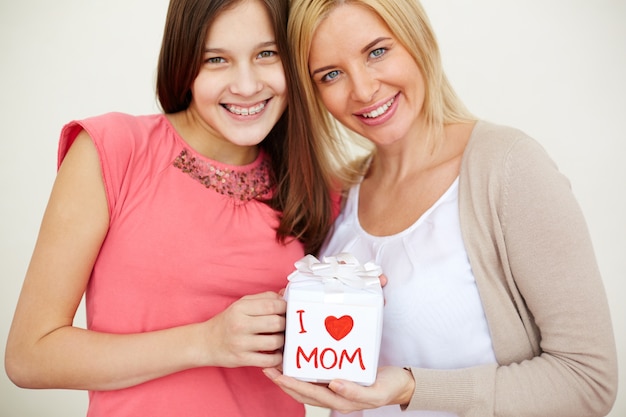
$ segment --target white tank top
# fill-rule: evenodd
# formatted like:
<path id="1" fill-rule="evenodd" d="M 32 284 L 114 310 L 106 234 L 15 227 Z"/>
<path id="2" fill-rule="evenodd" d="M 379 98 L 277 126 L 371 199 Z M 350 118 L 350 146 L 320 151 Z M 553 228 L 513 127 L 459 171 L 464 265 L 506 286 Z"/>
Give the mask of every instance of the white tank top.
<path id="1" fill-rule="evenodd" d="M 347 252 L 351 253 L 362 263 L 373 261 L 380 265 L 389 282 L 383 288 L 385 300 L 381 349 L 379 365 L 409 366 L 434 369 L 455 369 L 496 362 L 490 335 L 482 305 L 462 238 L 459 219 L 458 178 L 440 199 L 413 224 L 402 232 L 388 236 L 372 236 L 362 229 L 358 219 L 359 184 L 350 190 L 344 209 L 336 221 L 333 235 L 322 249 L 321 256 Z M 398 405 L 349 414 L 349 416 L 407 416 L 434 417 L 452 416 L 456 414 L 427 411 L 401 411 Z"/>

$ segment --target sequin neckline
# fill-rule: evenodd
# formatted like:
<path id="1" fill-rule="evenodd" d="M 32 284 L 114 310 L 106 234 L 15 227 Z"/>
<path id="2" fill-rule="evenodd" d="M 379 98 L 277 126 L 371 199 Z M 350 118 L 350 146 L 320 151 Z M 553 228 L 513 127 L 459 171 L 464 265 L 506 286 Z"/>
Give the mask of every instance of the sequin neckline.
<path id="1" fill-rule="evenodd" d="M 221 194 L 243 202 L 255 199 L 263 199 L 271 197 L 273 186 L 271 179 L 269 159 L 265 153 L 261 152 L 258 159 L 250 166 L 230 167 L 197 157 L 187 149 L 183 149 L 175 159 L 173 165 L 208 188 Z"/>

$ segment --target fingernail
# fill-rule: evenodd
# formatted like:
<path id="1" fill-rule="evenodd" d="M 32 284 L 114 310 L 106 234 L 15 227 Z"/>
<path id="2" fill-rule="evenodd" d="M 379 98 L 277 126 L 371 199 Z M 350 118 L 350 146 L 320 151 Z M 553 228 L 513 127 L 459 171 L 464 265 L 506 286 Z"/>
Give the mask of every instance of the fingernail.
<path id="1" fill-rule="evenodd" d="M 275 369 L 271 368 L 266 368 L 261 371 L 265 374 L 266 378 L 267 377 L 272 380 L 273 380 L 277 377 Z"/>
<path id="2" fill-rule="evenodd" d="M 334 380 L 329 383 L 329 388 L 333 391 L 337 393 L 340 393 L 344 388 L 344 383 L 338 380 Z"/>

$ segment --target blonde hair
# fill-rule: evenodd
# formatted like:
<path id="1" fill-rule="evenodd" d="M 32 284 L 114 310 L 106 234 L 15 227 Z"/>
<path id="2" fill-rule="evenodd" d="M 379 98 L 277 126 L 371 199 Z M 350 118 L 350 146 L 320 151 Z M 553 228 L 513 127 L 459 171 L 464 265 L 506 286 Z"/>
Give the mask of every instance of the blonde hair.
<path id="1" fill-rule="evenodd" d="M 382 19 L 392 33 L 413 57 L 424 78 L 426 91 L 423 109 L 429 132 L 436 142 L 442 137 L 444 125 L 456 122 L 472 121 L 476 118 L 468 111 L 456 94 L 444 73 L 439 47 L 433 30 L 427 15 L 418 0 L 291 0 L 288 27 L 288 36 L 290 47 L 290 56 L 303 91 L 314 130 L 314 137 L 333 147 L 338 146 L 334 139 L 339 135 L 346 136 L 338 126 L 338 122 L 330 115 L 317 95 L 309 72 L 308 59 L 314 34 L 319 25 L 335 7 L 344 4 L 360 5 L 372 11 Z M 364 149 L 363 140 L 350 134 L 352 140 Z"/>

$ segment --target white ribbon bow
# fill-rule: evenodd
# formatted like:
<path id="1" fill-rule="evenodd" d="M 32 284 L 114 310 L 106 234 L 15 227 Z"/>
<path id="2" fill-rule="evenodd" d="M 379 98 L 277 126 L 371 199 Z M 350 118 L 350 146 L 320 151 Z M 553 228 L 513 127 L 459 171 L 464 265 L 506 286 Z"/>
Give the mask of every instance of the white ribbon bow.
<path id="1" fill-rule="evenodd" d="M 341 283 L 350 287 L 357 289 L 362 289 L 370 286 L 379 284 L 379 277 L 382 273 L 382 268 L 371 261 L 361 265 L 357 259 L 352 255 L 347 253 L 342 253 L 335 256 L 324 257 L 322 262 L 312 255 L 307 255 L 295 263 L 296 271 L 292 272 L 288 277 L 289 282 L 298 282 L 310 280 L 320 281 L 325 284 Z"/>

